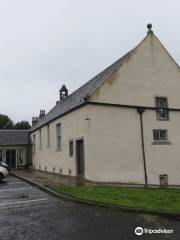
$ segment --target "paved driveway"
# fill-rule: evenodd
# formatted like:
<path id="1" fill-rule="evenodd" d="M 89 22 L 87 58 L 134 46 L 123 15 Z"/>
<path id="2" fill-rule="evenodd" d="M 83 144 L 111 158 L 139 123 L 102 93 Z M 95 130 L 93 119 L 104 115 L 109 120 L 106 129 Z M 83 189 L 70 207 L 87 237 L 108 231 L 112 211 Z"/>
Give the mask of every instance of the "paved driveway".
<path id="1" fill-rule="evenodd" d="M 0 240 L 81 240 L 115 240 L 154 239 L 180 239 L 180 222 L 161 218 L 149 215 L 142 215 L 131 213 L 125 213 L 104 208 L 94 207 L 64 201 L 57 199 L 46 193 L 14 177 L 10 176 L 4 184 L 0 184 Z M 174 230 L 174 234 L 144 234 L 141 236 L 135 236 L 134 229 L 138 226 L 154 229 L 165 228 Z"/>

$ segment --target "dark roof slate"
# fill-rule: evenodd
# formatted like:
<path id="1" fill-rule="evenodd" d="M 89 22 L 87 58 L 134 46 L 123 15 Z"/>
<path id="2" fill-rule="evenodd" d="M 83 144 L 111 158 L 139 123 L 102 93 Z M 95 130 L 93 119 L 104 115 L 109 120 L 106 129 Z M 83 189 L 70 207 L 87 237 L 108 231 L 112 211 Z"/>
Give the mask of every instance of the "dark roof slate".
<path id="1" fill-rule="evenodd" d="M 61 102 L 59 102 L 41 119 L 32 127 L 30 131 L 33 131 L 37 129 L 51 121 L 59 117 L 69 111 L 74 109 L 81 105 L 87 101 L 85 99 L 93 93 L 110 75 L 118 69 L 122 62 L 124 60 L 130 55 L 133 50 L 132 50 L 126 54 L 99 74 L 97 75 L 78 89 Z"/>
<path id="2" fill-rule="evenodd" d="M 30 141 L 29 130 L 0 130 L 0 146 L 6 146 L 10 145 L 8 146 L 15 145 L 27 145 L 31 144 Z"/>

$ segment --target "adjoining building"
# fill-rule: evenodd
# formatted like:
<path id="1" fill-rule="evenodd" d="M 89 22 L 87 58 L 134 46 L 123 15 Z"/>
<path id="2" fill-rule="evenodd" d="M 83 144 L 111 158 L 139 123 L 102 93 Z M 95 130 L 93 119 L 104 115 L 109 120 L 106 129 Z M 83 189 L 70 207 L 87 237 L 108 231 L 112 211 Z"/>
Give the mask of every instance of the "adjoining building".
<path id="1" fill-rule="evenodd" d="M 32 145 L 30 141 L 29 131 L 27 130 L 12 130 L 8 129 L 10 130 L 0 130 L 0 161 L 7 163 L 12 169 L 24 168 L 29 166 L 32 162 Z"/>
<path id="2" fill-rule="evenodd" d="M 132 50 L 84 85 L 68 96 L 68 90 L 64 85 L 60 91 L 60 97 L 55 106 L 34 125 L 30 131 L 33 144 L 33 168 L 41 173 L 68 176 L 74 178 L 78 176 L 85 179 L 96 182 L 105 182 L 137 184 L 167 185 L 180 185 L 180 69 L 178 65 L 152 31 L 152 27 L 149 23 L 147 36 Z"/>

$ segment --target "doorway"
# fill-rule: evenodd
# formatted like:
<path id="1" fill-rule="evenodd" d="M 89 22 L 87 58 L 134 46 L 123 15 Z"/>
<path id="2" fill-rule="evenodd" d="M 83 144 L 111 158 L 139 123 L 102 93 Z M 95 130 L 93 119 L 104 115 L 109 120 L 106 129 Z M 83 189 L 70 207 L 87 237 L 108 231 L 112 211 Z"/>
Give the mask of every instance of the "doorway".
<path id="1" fill-rule="evenodd" d="M 15 149 L 13 150 L 6 150 L 6 162 L 10 167 L 11 168 L 16 168 L 16 150 Z"/>
<path id="2" fill-rule="evenodd" d="M 81 140 L 77 140 L 76 143 L 76 154 L 77 170 L 77 175 L 80 176 L 84 176 L 84 142 L 82 138 Z"/>

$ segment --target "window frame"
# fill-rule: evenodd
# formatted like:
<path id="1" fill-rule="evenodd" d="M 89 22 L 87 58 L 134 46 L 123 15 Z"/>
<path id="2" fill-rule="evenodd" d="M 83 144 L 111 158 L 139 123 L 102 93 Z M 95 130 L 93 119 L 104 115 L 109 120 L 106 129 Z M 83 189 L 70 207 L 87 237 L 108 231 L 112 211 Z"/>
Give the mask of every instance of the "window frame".
<path id="1" fill-rule="evenodd" d="M 167 131 L 166 129 L 153 129 L 153 140 L 156 141 L 167 141 L 168 140 Z M 157 132 L 159 136 L 158 137 L 160 138 L 156 139 L 155 138 L 155 132 Z M 163 133 L 165 133 L 165 138 L 163 139 L 161 135 Z"/>
<path id="2" fill-rule="evenodd" d="M 39 150 L 43 149 L 42 148 L 42 132 L 40 127 L 39 132 Z"/>
<path id="3" fill-rule="evenodd" d="M 56 124 L 56 147 L 57 151 L 62 151 L 62 127 L 61 123 L 57 123 L 59 124 Z"/>
<path id="4" fill-rule="evenodd" d="M 159 121 L 169 121 L 169 117 L 168 102 L 168 98 L 164 96 L 156 96 L 155 98 L 156 114 L 156 119 Z M 157 103 L 158 103 L 158 99 L 162 99 L 166 100 L 166 107 L 164 108 L 159 107 Z M 165 117 L 161 117 L 159 113 L 161 110 L 165 111 Z"/>
<path id="5" fill-rule="evenodd" d="M 37 135 L 33 134 L 33 152 L 35 155 L 36 151 L 36 136 Z"/>
<path id="6" fill-rule="evenodd" d="M 48 123 L 47 128 L 47 148 L 51 147 L 50 146 L 50 125 Z"/>
<path id="7" fill-rule="evenodd" d="M 171 144 L 171 143 L 168 139 L 168 130 L 166 129 L 154 129 L 152 130 L 153 134 L 153 140 L 152 144 Z M 160 136 L 160 131 L 165 131 L 165 139 L 162 139 Z M 155 131 L 159 131 L 159 139 L 155 139 Z"/>

